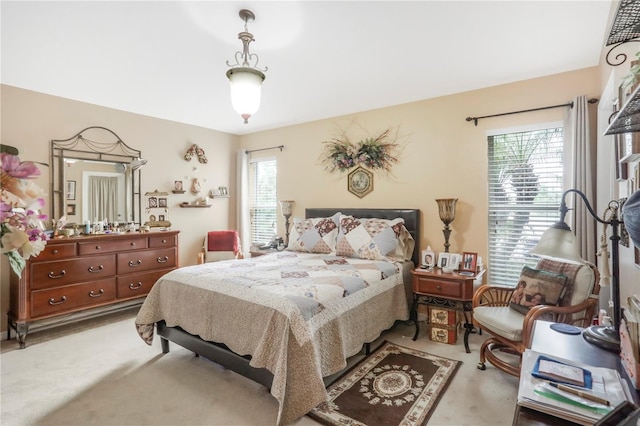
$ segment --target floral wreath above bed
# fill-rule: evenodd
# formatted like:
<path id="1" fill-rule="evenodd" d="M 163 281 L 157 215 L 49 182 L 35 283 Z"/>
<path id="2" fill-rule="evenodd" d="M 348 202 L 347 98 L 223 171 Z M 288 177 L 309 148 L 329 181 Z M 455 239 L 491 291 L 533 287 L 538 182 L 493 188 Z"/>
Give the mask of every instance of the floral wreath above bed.
<path id="1" fill-rule="evenodd" d="M 377 136 L 363 139 L 354 144 L 343 134 L 328 141 L 323 142 L 324 146 L 323 157 L 322 163 L 326 164 L 325 170 L 332 172 L 337 171 L 344 172 L 356 166 L 362 165 L 373 170 L 380 170 L 384 172 L 389 173 L 393 164 L 398 162 L 397 154 L 400 148 L 400 146 L 392 136 L 390 129 L 386 129 Z"/>

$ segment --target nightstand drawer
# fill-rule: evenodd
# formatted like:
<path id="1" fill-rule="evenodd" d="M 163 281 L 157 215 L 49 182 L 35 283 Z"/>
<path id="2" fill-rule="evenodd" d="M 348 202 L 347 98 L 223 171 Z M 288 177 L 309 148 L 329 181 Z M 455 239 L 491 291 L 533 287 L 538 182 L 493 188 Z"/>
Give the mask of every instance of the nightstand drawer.
<path id="1" fill-rule="evenodd" d="M 427 294 L 435 296 L 452 297 L 460 298 L 462 295 L 462 291 L 463 287 L 460 282 L 454 282 L 434 279 L 430 278 L 414 277 L 413 284 L 413 291 L 417 293 Z"/>

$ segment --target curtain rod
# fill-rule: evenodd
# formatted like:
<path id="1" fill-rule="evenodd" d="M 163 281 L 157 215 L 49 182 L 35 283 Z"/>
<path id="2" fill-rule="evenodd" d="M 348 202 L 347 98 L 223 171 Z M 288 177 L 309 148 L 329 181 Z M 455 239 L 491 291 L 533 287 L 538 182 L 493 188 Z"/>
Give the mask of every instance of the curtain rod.
<path id="1" fill-rule="evenodd" d="M 255 152 L 267 150 L 276 149 L 280 149 L 280 151 L 282 151 L 284 147 L 284 145 L 278 145 L 280 146 L 276 146 L 265 148 L 253 150 L 246 150 L 245 153 L 248 154 Z"/>
<path id="2" fill-rule="evenodd" d="M 478 124 L 478 120 L 486 118 L 515 114 L 522 113 L 537 111 L 562 107 L 567 107 L 573 108 L 574 102 L 569 103 L 556 105 L 536 108 L 524 110 L 508 112 L 478 117 L 467 117 L 465 121 L 473 121 L 476 127 Z M 591 104 L 598 102 L 597 98 L 588 99 L 588 103 Z"/>

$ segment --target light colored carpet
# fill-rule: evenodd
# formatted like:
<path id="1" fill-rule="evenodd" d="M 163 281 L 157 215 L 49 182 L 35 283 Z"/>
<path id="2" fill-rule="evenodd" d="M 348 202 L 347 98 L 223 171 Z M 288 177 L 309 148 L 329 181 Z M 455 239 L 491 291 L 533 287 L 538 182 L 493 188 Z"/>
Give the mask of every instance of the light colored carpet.
<path id="1" fill-rule="evenodd" d="M 27 425 L 275 425 L 277 404 L 266 388 L 225 369 L 174 344 L 169 354 L 162 355 L 158 338 L 149 347 L 138 337 L 134 325 L 135 310 L 81 323 L 34 333 L 27 336 L 27 349 L 19 350 L 15 341 L 2 341 L 1 368 L 0 421 L 3 426 Z M 518 380 L 488 365 L 486 372 L 476 369 L 479 346 L 486 336 L 470 335 L 471 354 L 465 353 L 461 333 L 457 345 L 448 345 L 429 341 L 423 326 L 417 342 L 411 341 L 414 331 L 413 325 L 399 324 L 380 337 L 392 342 L 461 361 L 462 365 L 430 418 L 429 425 L 510 425 L 514 414 Z M 303 417 L 294 424 L 302 426 L 319 424 L 308 417 Z"/>

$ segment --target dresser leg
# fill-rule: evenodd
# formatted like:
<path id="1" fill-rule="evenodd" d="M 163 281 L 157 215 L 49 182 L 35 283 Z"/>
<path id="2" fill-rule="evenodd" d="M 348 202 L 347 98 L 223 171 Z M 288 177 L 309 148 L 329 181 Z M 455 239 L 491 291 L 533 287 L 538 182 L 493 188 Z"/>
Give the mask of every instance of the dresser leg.
<path id="1" fill-rule="evenodd" d="M 26 338 L 28 331 L 28 324 L 24 322 L 18 322 L 20 323 L 16 323 L 16 338 L 19 344 L 19 349 L 24 349 L 26 346 Z"/>

